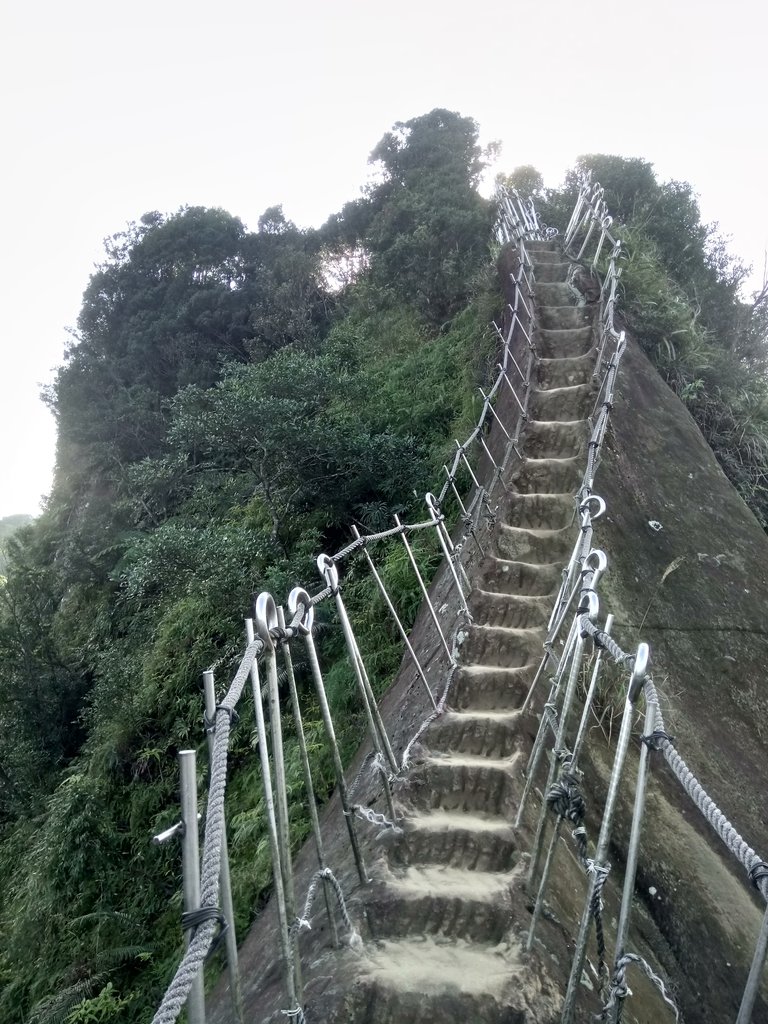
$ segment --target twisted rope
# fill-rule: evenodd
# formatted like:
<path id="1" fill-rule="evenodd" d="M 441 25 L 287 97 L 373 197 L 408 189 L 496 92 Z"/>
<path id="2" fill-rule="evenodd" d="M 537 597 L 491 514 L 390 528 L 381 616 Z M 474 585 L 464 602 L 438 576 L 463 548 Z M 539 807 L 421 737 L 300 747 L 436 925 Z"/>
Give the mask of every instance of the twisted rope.
<path id="1" fill-rule="evenodd" d="M 296 930 L 311 930 L 311 924 L 309 918 L 314 901 L 321 881 L 326 881 L 332 886 L 337 902 L 342 920 L 349 934 L 349 945 L 357 949 L 362 948 L 362 940 L 358 932 L 355 928 L 348 913 L 342 887 L 330 868 L 325 867 L 315 872 L 311 879 L 301 916 L 293 923 Z"/>
<path id="2" fill-rule="evenodd" d="M 219 879 L 222 843 L 224 828 L 224 800 L 227 778 L 228 745 L 233 712 L 241 696 L 253 663 L 263 649 L 263 641 L 259 637 L 247 647 L 237 672 L 226 695 L 217 708 L 213 750 L 211 760 L 210 786 L 206 818 L 201 875 L 201 909 L 218 910 Z M 205 962 L 218 927 L 217 920 L 212 917 L 198 926 L 153 1019 L 152 1024 L 173 1024 L 179 1015 L 194 981 Z"/>
<path id="3" fill-rule="evenodd" d="M 582 866 L 587 871 L 589 866 L 586 830 L 583 823 L 586 813 L 586 804 L 580 788 L 580 782 L 578 777 L 575 773 L 564 771 L 552 785 L 546 795 L 547 806 L 559 817 L 569 821 L 577 827 L 571 833 L 577 844 L 577 852 Z"/>
<path id="4" fill-rule="evenodd" d="M 639 966 L 648 978 L 656 987 L 665 1003 L 674 1013 L 676 1023 L 681 1020 L 678 1008 L 668 992 L 663 980 L 656 974 L 642 957 L 636 954 L 628 953 L 620 957 L 616 962 L 611 980 L 611 984 L 607 1001 L 598 1019 L 602 1021 L 607 1020 L 611 1009 L 618 1003 L 616 1022 L 620 1024 L 623 1012 L 623 1002 L 630 993 L 626 980 L 627 968 L 633 964 Z"/>

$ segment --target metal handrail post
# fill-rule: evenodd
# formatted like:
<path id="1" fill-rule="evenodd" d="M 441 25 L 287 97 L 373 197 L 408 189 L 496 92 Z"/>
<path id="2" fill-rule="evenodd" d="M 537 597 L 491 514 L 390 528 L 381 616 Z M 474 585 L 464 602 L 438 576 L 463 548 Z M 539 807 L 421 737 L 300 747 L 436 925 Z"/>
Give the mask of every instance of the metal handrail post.
<path id="1" fill-rule="evenodd" d="M 768 907 L 767 905 L 764 915 L 750 970 L 735 1024 L 750 1024 L 753 1020 L 752 1012 L 760 985 L 761 976 L 764 969 L 768 952 Z"/>
<path id="2" fill-rule="evenodd" d="M 614 964 L 625 954 L 634 894 L 638 855 L 645 801 L 645 797 L 650 756 L 650 747 L 645 743 L 641 743 L 632 822 L 626 862 L 624 883 L 615 945 Z M 657 705 L 653 701 L 647 702 L 643 732 L 644 737 L 651 738 L 654 731 Z M 619 997 L 609 1011 L 608 1024 L 618 1024 L 621 1011 L 621 1001 Z"/>
<path id="3" fill-rule="evenodd" d="M 543 907 L 552 867 L 564 817 L 561 813 L 557 818 L 552 834 L 539 885 L 526 944 L 528 952 L 532 949 L 537 924 Z M 596 658 L 590 683 L 584 703 L 581 720 L 574 745 L 568 771 L 576 773 L 580 751 L 586 728 L 586 724 L 592 705 L 602 664 L 603 649 L 600 649 Z M 607 617 L 604 631 L 606 635 L 610 635 L 614 617 L 610 613 Z"/>
<path id="4" fill-rule="evenodd" d="M 647 674 L 649 652 L 647 644 L 641 643 L 638 647 L 629 683 L 613 767 L 588 890 L 575 947 L 572 965 L 562 1011 L 561 1024 L 573 1024 L 576 998 L 585 962 L 587 938 L 592 911 L 592 903 L 601 873 L 606 870 L 606 860 L 612 829 L 613 817 L 631 732 L 635 702 Z"/>
<path id="5" fill-rule="evenodd" d="M 311 599 L 307 591 L 297 587 L 292 590 L 289 596 L 289 609 L 293 615 L 301 603 L 304 607 L 303 633 L 311 672 L 327 738 L 330 745 L 341 805 L 360 882 L 365 885 L 369 882 L 355 827 L 355 821 L 348 795 L 346 782 L 332 718 L 312 632 L 314 613 L 311 603 Z"/>
<path id="6" fill-rule="evenodd" d="M 189 913 L 200 909 L 201 901 L 196 764 L 196 750 L 181 750 L 179 755 L 182 837 L 182 866 L 184 910 Z M 189 1024 L 205 1024 L 205 1001 L 203 972 L 202 967 L 195 977 L 187 997 L 186 1005 Z M 188 929 L 185 938 L 188 947 L 194 933 L 194 929 Z"/>
<path id="7" fill-rule="evenodd" d="M 251 669 L 251 681 L 257 730 L 258 746 L 266 813 L 276 901 L 280 934 L 281 952 L 283 957 L 287 992 L 291 1007 L 297 1003 L 297 982 L 283 878 L 281 849 L 280 848 L 281 839 L 278 830 L 267 737 L 258 667 L 258 662 L 254 660 Z M 248 644 L 253 643 L 255 636 L 253 619 L 245 619 L 245 625 Z"/>
<path id="8" fill-rule="evenodd" d="M 228 851 L 226 824 L 224 823 L 222 833 L 222 841 L 220 871 L 220 884 L 222 908 L 226 924 L 224 939 L 227 957 L 227 966 L 233 1010 L 238 1024 L 244 1024 L 244 1009 L 239 970 L 239 963 Z M 207 741 L 210 761 L 212 761 L 214 745 L 214 726 L 216 710 L 214 675 L 211 670 L 203 671 L 204 697 Z"/>
<path id="9" fill-rule="evenodd" d="M 304 780 L 307 804 L 319 868 L 324 871 L 327 867 L 321 833 L 312 775 L 292 659 L 288 640 L 284 640 L 281 646 L 283 658 L 289 685 L 290 697 Z M 323 891 L 333 948 L 339 948 L 338 932 L 332 908 L 332 891 L 329 881 L 323 878 Z M 282 606 L 277 606 L 278 626 L 285 631 L 286 622 Z"/>

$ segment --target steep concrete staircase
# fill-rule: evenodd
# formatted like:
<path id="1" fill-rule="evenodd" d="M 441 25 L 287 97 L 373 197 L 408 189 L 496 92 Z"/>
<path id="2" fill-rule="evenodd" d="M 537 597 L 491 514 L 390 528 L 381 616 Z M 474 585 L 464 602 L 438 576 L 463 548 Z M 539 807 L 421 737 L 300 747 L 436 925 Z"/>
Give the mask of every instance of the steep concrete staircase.
<path id="1" fill-rule="evenodd" d="M 492 550 L 483 561 L 469 601 L 474 621 L 461 648 L 460 664 L 449 698 L 449 710 L 426 732 L 423 755 L 397 793 L 405 833 L 378 865 L 366 906 L 375 939 L 352 1002 L 333 1020 L 372 1024 L 506 1024 L 554 1021 L 561 997 L 523 961 L 517 931 L 526 918 L 521 850 L 512 825 L 523 784 L 522 773 L 531 741 L 531 719 L 522 720 L 520 709 L 541 657 L 547 617 L 574 539 L 574 496 L 585 461 L 588 416 L 593 398 L 594 311 L 569 282 L 571 270 L 554 243 L 542 242 L 529 245 L 535 269 L 537 376 L 532 383 L 523 462 L 513 471 L 492 536 Z"/>

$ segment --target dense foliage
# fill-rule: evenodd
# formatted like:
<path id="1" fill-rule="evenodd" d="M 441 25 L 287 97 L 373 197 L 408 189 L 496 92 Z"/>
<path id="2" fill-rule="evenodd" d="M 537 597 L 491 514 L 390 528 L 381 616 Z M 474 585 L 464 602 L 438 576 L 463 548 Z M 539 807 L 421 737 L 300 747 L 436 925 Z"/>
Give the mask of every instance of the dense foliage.
<path id="1" fill-rule="evenodd" d="M 53 493 L 43 516 L 9 540 L 7 581 L 0 590 L 0 902 L 0 1018 L 10 1022 L 148 1021 L 180 952 L 178 849 L 151 847 L 148 839 L 178 816 L 176 751 L 203 744 L 200 671 L 213 664 L 223 688 L 236 662 L 253 591 L 269 590 L 281 601 L 296 582 L 317 588 L 316 555 L 348 542 L 353 521 L 363 530 L 391 524 L 394 513 L 423 516 L 422 494 L 434 485 L 455 437 L 475 415 L 472 396 L 495 346 L 488 326 L 500 303 L 488 252 L 493 207 L 474 190 L 481 165 L 474 121 L 438 110 L 389 132 L 374 150 L 375 180 L 363 196 L 319 231 L 299 231 L 276 207 L 266 211 L 254 233 L 223 210 L 184 209 L 166 218 L 152 212 L 108 242 L 105 261 L 90 280 L 70 350 L 47 397 L 59 420 L 58 462 Z M 241 929 L 250 921 L 270 880 L 252 725 L 244 720 L 235 731 L 228 805 L 235 898 Z M 348 604 L 363 611 L 359 637 L 377 686 L 384 687 L 400 661 L 396 635 L 383 629 L 368 583 L 352 565 L 345 587 Z M 329 610 L 318 609 L 328 691 L 343 725 L 342 744 L 350 754 L 360 734 L 360 714 L 338 629 Z M 419 604 L 401 551 L 393 547 L 379 566 L 408 618 Z M 305 692 L 307 726 L 320 788 L 331 782 L 312 697 Z M 299 785 L 298 754 L 290 735 L 286 746 L 290 784 Z M 417 555 L 428 568 L 435 552 L 422 542 Z M 297 843 L 308 827 L 299 813 L 293 823 Z"/>

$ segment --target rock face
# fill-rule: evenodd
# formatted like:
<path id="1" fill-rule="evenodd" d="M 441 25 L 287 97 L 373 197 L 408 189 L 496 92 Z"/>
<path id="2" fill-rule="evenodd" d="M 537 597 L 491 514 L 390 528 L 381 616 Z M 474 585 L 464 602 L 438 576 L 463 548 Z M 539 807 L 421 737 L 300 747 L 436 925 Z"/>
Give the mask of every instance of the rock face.
<path id="1" fill-rule="evenodd" d="M 446 711 L 430 726 L 394 794 L 403 834 L 369 835 L 365 851 L 371 882 L 361 887 L 352 867 L 336 798 L 323 812 L 328 858 L 350 897 L 350 913 L 363 934 L 364 950 L 330 950 L 321 899 L 315 905 L 312 931 L 300 937 L 308 1024 L 511 1024 L 557 1022 L 585 891 L 584 876 L 568 841 L 559 844 L 551 891 L 531 953 L 523 952 L 532 901 L 525 885 L 526 861 L 541 798 L 533 796 L 519 828 L 513 827 L 543 696 L 526 713 L 521 709 L 539 663 L 551 603 L 575 539 L 573 496 L 582 475 L 595 388 L 592 286 L 549 242 L 532 245 L 536 271 L 538 365 L 531 386 L 522 462 L 506 478 L 496 522 L 466 565 L 473 587 L 468 601 L 473 621 L 462 633 L 458 668 L 451 680 Z M 766 849 L 764 750 L 768 699 L 761 675 L 768 651 L 761 617 L 768 597 L 768 540 L 721 472 L 691 418 L 631 342 L 620 373 L 614 416 L 595 484 L 609 510 L 595 525 L 595 544 L 608 554 L 609 569 L 600 586 L 602 612 L 615 614 L 614 636 L 629 651 L 642 639 L 652 644 L 654 674 L 677 745 L 711 794 L 755 847 Z M 725 854 L 661 761 L 653 768 L 639 869 L 637 907 L 629 944 L 667 977 L 689 1023 L 734 1020 L 761 915 L 739 867 Z M 240 951 L 248 1022 L 277 1021 L 284 1006 L 274 908 L 266 907 Z M 607 683 L 584 760 L 588 834 L 596 838 L 616 730 Z M 404 671 L 382 703 L 382 712 L 398 753 L 428 711 L 423 695 Z M 622 791 L 604 914 L 611 953 L 637 759 L 634 755 Z M 623 1020 L 659 1024 L 674 1019 L 650 983 L 629 977 L 635 995 L 627 1002 Z M 588 968 L 575 1019 L 587 1021 L 602 1005 Z M 232 1019 L 223 982 L 211 1000 L 209 1020 L 216 1024 Z M 305 892 L 315 864 L 307 848 L 297 859 L 297 890 Z M 360 801 L 383 811 L 383 797 L 372 779 Z M 445 572 L 433 584 L 437 604 L 452 601 Z M 426 645 L 427 615 L 420 615 L 413 646 Z M 753 1020 L 768 1020 L 766 1003 L 760 1003 Z"/>

